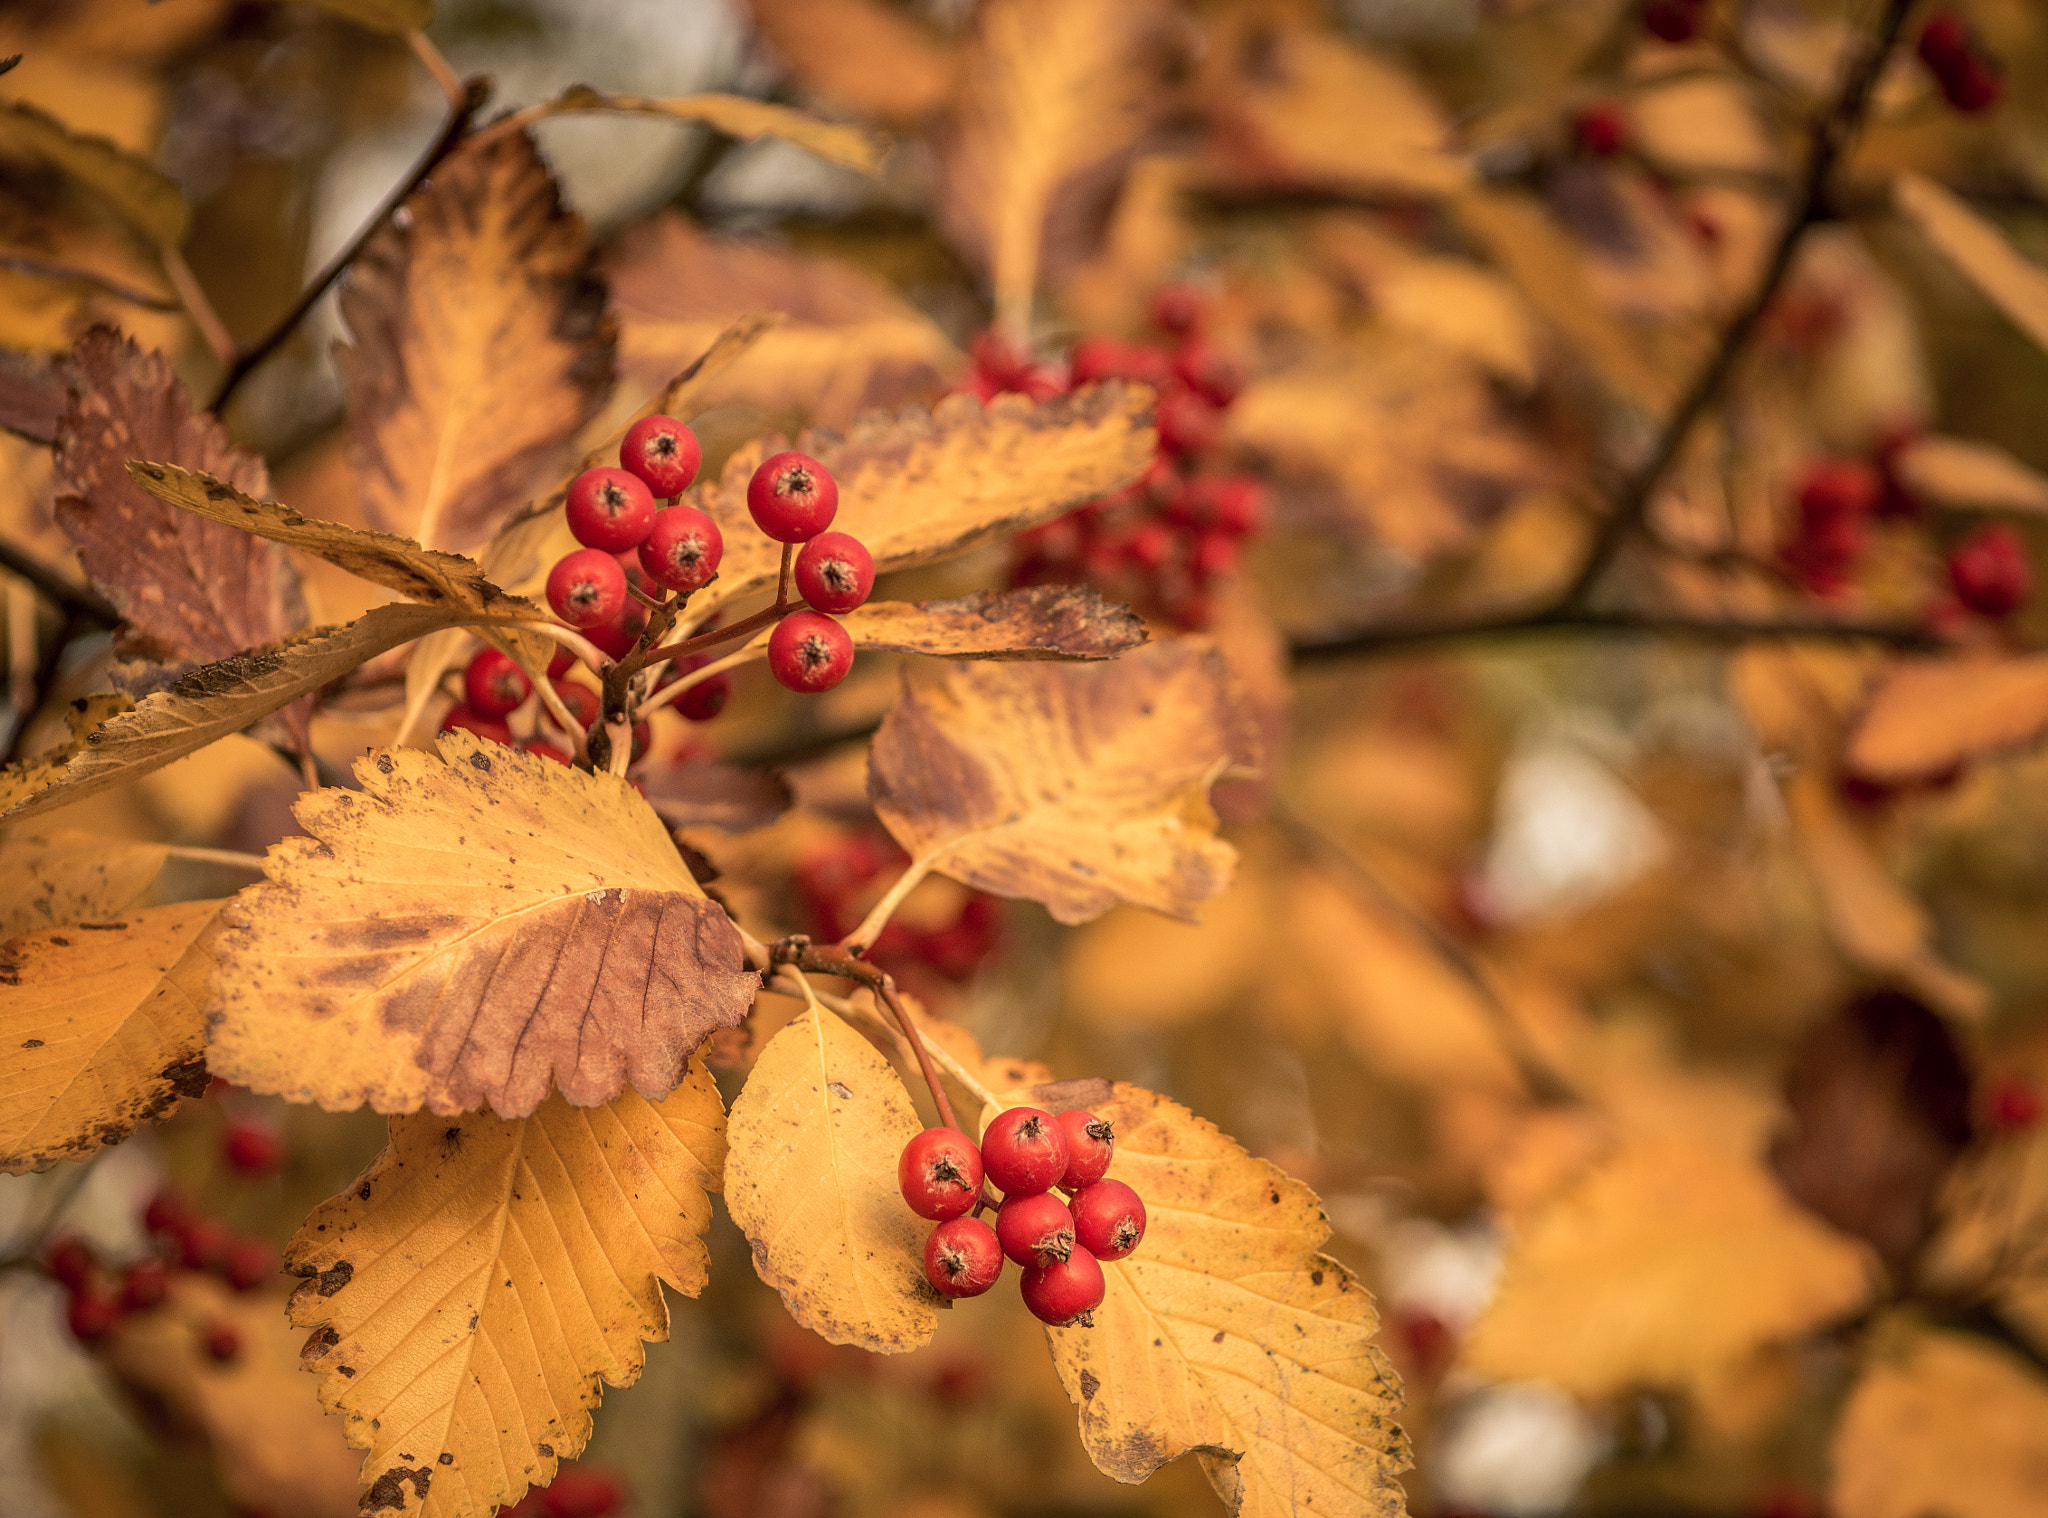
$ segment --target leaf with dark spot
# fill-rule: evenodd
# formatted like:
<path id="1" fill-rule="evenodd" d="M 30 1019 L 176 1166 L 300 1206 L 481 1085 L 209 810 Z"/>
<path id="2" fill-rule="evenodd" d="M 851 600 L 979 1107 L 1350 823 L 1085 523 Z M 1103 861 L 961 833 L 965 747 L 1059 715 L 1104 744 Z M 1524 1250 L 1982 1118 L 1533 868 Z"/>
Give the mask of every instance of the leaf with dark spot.
<path id="1" fill-rule="evenodd" d="M 987 660 L 1098 660 L 1114 658 L 1146 642 L 1144 622 L 1127 606 L 1107 600 L 1090 586 L 1046 585 L 998 592 L 982 591 L 958 599 L 921 602 L 871 602 L 840 619 L 858 647 L 880 651 Z"/>

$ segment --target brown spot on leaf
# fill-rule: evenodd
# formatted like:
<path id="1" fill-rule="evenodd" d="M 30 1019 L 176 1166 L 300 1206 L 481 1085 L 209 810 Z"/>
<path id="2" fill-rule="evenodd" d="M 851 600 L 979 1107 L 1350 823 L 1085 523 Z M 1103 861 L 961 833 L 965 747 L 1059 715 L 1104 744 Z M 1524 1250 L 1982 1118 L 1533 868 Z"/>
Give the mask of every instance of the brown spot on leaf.
<path id="1" fill-rule="evenodd" d="M 407 1505 L 404 1487 L 410 1483 L 414 1499 L 424 1502 L 430 1485 L 431 1471 L 427 1466 L 411 1470 L 401 1466 L 388 1470 L 374 1480 L 363 1494 L 360 1504 L 362 1512 L 369 1513 L 390 1509 L 404 1509 Z"/>
<path id="2" fill-rule="evenodd" d="M 1101 1384 L 1099 1379 L 1090 1371 L 1083 1369 L 1079 1377 L 1079 1385 L 1083 1401 L 1088 1402 L 1092 1401 Z"/>
<path id="3" fill-rule="evenodd" d="M 351 1262 L 344 1260 L 318 1274 L 316 1290 L 321 1297 L 332 1297 L 349 1284 L 353 1276 L 354 1268 Z M 365 1186 L 360 1194 L 367 1201 L 369 1188 Z"/>

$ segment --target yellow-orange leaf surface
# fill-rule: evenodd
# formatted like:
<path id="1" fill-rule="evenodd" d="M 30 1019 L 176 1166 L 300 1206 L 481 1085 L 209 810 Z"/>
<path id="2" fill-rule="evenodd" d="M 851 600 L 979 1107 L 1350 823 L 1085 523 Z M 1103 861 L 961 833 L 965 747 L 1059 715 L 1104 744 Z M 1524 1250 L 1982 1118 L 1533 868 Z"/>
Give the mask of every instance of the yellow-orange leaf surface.
<path id="1" fill-rule="evenodd" d="M 164 846 L 105 837 L 72 829 L 58 829 L 41 836 L 13 837 L 0 844 L 0 943 L 32 931 L 112 918 L 146 891 L 165 859 Z"/>

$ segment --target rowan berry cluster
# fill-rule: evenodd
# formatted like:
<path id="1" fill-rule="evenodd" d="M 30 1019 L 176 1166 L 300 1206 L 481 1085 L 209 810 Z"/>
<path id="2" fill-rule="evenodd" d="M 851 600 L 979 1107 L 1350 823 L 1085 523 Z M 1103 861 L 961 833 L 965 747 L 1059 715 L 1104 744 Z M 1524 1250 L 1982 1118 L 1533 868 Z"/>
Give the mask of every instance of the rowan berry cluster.
<path id="1" fill-rule="evenodd" d="M 885 833 L 868 829 L 840 834 L 810 846 L 799 855 L 794 868 L 794 885 L 806 914 L 808 934 L 817 942 L 841 942 L 860 924 L 865 908 L 880 896 L 885 874 L 905 867 L 910 860 Z M 951 920 L 910 923 L 894 915 L 862 957 L 901 979 L 923 969 L 951 982 L 965 981 L 999 945 L 1003 918 L 994 897 L 967 890 Z"/>
<path id="2" fill-rule="evenodd" d="M 924 1275 L 935 1290 L 952 1299 L 980 1296 L 995 1284 L 1006 1258 L 1022 1267 L 1021 1294 L 1033 1314 L 1053 1326 L 1092 1325 L 1092 1313 L 1106 1294 L 1100 1261 L 1122 1259 L 1136 1250 L 1147 1226 L 1144 1204 L 1132 1187 L 1105 1177 L 1114 1152 L 1111 1124 L 1083 1110 L 1054 1115 L 1031 1107 L 1007 1109 L 987 1126 L 979 1147 L 954 1127 L 930 1127 L 908 1142 L 899 1159 L 899 1189 L 915 1214 L 938 1223 L 924 1246 Z M 985 1179 L 1004 1194 L 998 1205 L 982 1190 Z M 981 1220 L 980 1213 L 995 1205 L 995 1227 Z"/>
<path id="3" fill-rule="evenodd" d="M 1083 580 L 1190 629 L 1208 625 L 1212 587 L 1236 571 L 1245 539 L 1262 526 L 1267 506 L 1263 484 L 1253 476 L 1223 472 L 1215 460 L 1225 414 L 1243 388 L 1238 366 L 1207 336 L 1208 302 L 1192 287 L 1178 284 L 1159 291 L 1151 305 L 1156 340 L 1128 341 L 1100 335 L 1083 338 L 1073 349 L 1065 369 L 1016 353 L 995 333 L 984 333 L 971 348 L 974 367 L 962 388 L 984 399 L 1007 390 L 1043 399 L 1089 383 L 1118 377 L 1155 387 L 1158 454 L 1139 481 L 1018 536 L 1010 579 L 1014 586 Z"/>
<path id="4" fill-rule="evenodd" d="M 1934 78 L 1948 104 L 1958 112 L 1975 113 L 1988 109 L 2000 98 L 2004 81 L 1997 60 L 1985 49 L 1966 19 L 1952 11 L 1941 11 L 1927 19 L 1918 35 L 1916 53 Z"/>

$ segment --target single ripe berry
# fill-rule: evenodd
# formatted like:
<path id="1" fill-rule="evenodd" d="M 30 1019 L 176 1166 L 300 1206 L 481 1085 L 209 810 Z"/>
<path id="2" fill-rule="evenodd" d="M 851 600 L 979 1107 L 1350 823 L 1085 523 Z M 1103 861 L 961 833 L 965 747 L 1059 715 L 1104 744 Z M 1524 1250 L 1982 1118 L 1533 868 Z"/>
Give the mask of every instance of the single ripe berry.
<path id="1" fill-rule="evenodd" d="M 926 1280 L 942 1295 L 955 1299 L 977 1296 L 987 1291 L 999 1277 L 1003 1266 L 1003 1253 L 994 1231 L 981 1219 L 961 1216 L 940 1224 L 928 1238 L 923 1255 Z"/>
<path id="2" fill-rule="evenodd" d="M 801 610 L 785 616 L 772 631 L 768 646 L 769 667 L 776 680 L 787 688 L 802 693 L 818 693 L 838 685 L 850 670 L 855 652 L 851 637 L 837 620 L 817 611 Z"/>
<path id="3" fill-rule="evenodd" d="M 147 1311 L 161 1304 L 167 1293 L 167 1271 L 163 1261 L 153 1257 L 145 1257 L 130 1264 L 121 1276 L 120 1302 L 123 1312 Z"/>
<path id="4" fill-rule="evenodd" d="M 1189 285 L 1177 284 L 1164 287 L 1155 293 L 1151 302 L 1150 315 L 1153 325 L 1163 331 L 1176 334 L 1187 334 L 1201 325 L 1206 315 L 1207 301 L 1200 291 Z"/>
<path id="5" fill-rule="evenodd" d="M 1206 532 L 1198 535 L 1189 560 L 1189 567 L 1197 582 L 1204 585 L 1235 572 L 1241 553 L 1241 543 L 1235 538 L 1218 532 Z"/>
<path id="6" fill-rule="evenodd" d="M 622 660 L 636 648 L 648 620 L 648 609 L 636 601 L 627 600 L 614 617 L 583 630 L 584 636 L 612 660 Z"/>
<path id="7" fill-rule="evenodd" d="M 2031 569 L 2020 534 L 2011 525 L 2001 524 L 1983 528 L 1966 538 L 1951 551 L 1948 564 L 1951 583 L 1958 598 L 1973 612 L 1992 619 L 2008 616 L 2026 601 L 2031 591 Z"/>
<path id="8" fill-rule="evenodd" d="M 570 649 L 565 646 L 558 645 L 548 664 L 546 671 L 548 678 L 552 681 L 560 680 L 575 664 L 575 656 Z"/>
<path id="9" fill-rule="evenodd" d="M 1104 1179 L 1079 1189 L 1070 1201 L 1078 1243 L 1098 1260 L 1119 1260 L 1132 1252 L 1142 1238 L 1147 1221 L 1143 1202 L 1132 1188 L 1119 1181 Z"/>
<path id="10" fill-rule="evenodd" d="M 684 719 L 694 723 L 707 722 L 717 717 L 727 705 L 732 689 L 732 682 L 729 672 L 722 671 L 701 680 L 689 688 L 673 703 L 675 709 Z"/>
<path id="11" fill-rule="evenodd" d="M 2024 1131 L 2039 1122 L 2043 1111 L 2042 1098 L 2031 1087 L 2017 1079 L 2006 1079 L 1993 1088 L 1988 1105 L 1991 1123 L 1998 1131 L 2008 1133 Z"/>
<path id="12" fill-rule="evenodd" d="M 597 721 L 601 713 L 601 702 L 599 696 L 587 687 L 579 684 L 565 684 L 557 693 L 564 708 L 581 729 L 587 732 Z"/>
<path id="13" fill-rule="evenodd" d="M 1243 389 L 1242 373 L 1234 362 L 1207 342 L 1193 339 L 1180 347 L 1173 360 L 1175 376 L 1192 390 L 1218 407 L 1229 407 Z"/>
<path id="14" fill-rule="evenodd" d="M 573 755 L 555 745 L 542 741 L 530 741 L 521 745 L 522 751 L 567 766 L 574 765 Z"/>
<path id="15" fill-rule="evenodd" d="M 207 1356 L 216 1363 L 225 1365 L 233 1362 L 239 1357 L 242 1346 L 240 1333 L 233 1324 L 225 1320 L 216 1320 L 206 1329 L 202 1342 L 202 1346 Z"/>
<path id="16" fill-rule="evenodd" d="M 1152 521 L 1137 526 L 1124 541 L 1124 554 L 1132 564 L 1146 571 L 1157 571 L 1167 563 L 1174 553 L 1175 535 L 1164 522 Z"/>
<path id="17" fill-rule="evenodd" d="M 899 1186 L 908 1205 L 920 1217 L 940 1221 L 961 1217 L 971 1209 L 980 1193 L 984 1172 L 981 1154 L 964 1133 L 949 1127 L 940 1126 L 925 1129 L 908 1141 L 899 1158 Z"/>
<path id="18" fill-rule="evenodd" d="M 629 762 L 636 763 L 643 759 L 651 746 L 651 726 L 646 720 L 632 723 L 630 730 L 630 741 Z"/>
<path id="19" fill-rule="evenodd" d="M 750 512 L 759 529 L 776 541 L 787 543 L 805 542 L 826 529 L 834 518 L 838 502 L 838 487 L 829 469 L 803 453 L 784 451 L 762 462 L 749 481 L 747 500 Z"/>
<path id="20" fill-rule="evenodd" d="M 274 1174 L 282 1167 L 285 1155 L 282 1140 L 274 1128 L 255 1120 L 244 1118 L 231 1121 L 222 1132 L 222 1154 L 227 1163 L 240 1174 L 251 1177 L 264 1177 Z"/>
<path id="21" fill-rule="evenodd" d="M 653 496 L 645 481 L 623 469 L 595 468 L 579 474 L 568 490 L 565 507 L 566 522 L 577 541 L 586 547 L 616 554 L 636 547 L 647 537 L 656 513 Z"/>
<path id="22" fill-rule="evenodd" d="M 1952 72 L 1937 77 L 1945 99 L 1953 109 L 1966 114 L 1981 112 L 1995 104 L 2002 95 L 2004 80 L 1998 65 L 1986 57 L 1974 54 Z"/>
<path id="23" fill-rule="evenodd" d="M 1104 1299 L 1106 1283 L 1098 1261 L 1085 1247 L 1075 1246 L 1066 1260 L 1049 1266 L 1026 1268 L 1021 1283 L 1022 1297 L 1032 1314 L 1052 1326 L 1092 1325 L 1091 1313 Z"/>
<path id="24" fill-rule="evenodd" d="M 74 1337 L 81 1343 L 92 1343 L 104 1338 L 114 1327 L 120 1316 L 120 1303 L 110 1295 L 89 1288 L 73 1292 L 67 1302 L 67 1326 Z"/>
<path id="25" fill-rule="evenodd" d="M 651 415 L 631 425 L 622 442 L 620 452 L 621 466 L 645 483 L 653 497 L 672 498 L 681 494 L 695 480 L 701 459 L 701 447 L 693 432 L 677 419 L 662 415 Z"/>
<path id="26" fill-rule="evenodd" d="M 1582 154 L 1595 157 L 1613 157 L 1624 151 L 1629 144 L 1630 133 L 1627 119 L 1619 105 L 1611 103 L 1600 103 L 1588 107 L 1575 118 L 1572 125 L 1574 143 Z"/>
<path id="27" fill-rule="evenodd" d="M 1113 1155 L 1114 1145 L 1113 1127 L 1108 1121 L 1086 1111 L 1072 1110 L 1058 1114 L 1057 1121 L 1068 1146 L 1068 1164 L 1057 1184 L 1063 1189 L 1073 1191 L 1099 1181 L 1107 1171 Z"/>
<path id="28" fill-rule="evenodd" d="M 1007 1196 L 997 1212 L 996 1235 L 1005 1256 L 1015 1263 L 1028 1267 L 1049 1265 L 1066 1259 L 1075 1242 L 1075 1221 L 1067 1206 L 1049 1192 Z"/>
<path id="29" fill-rule="evenodd" d="M 709 515 L 693 507 L 676 505 L 657 512 L 648 535 L 638 548 L 639 562 L 647 577 L 669 590 L 687 593 L 700 588 L 714 577 L 723 556 L 722 531 Z"/>
<path id="30" fill-rule="evenodd" d="M 442 718 L 440 731 L 464 730 L 482 738 L 510 746 L 514 740 L 511 730 L 502 717 L 486 716 L 463 703 L 458 703 Z"/>
<path id="31" fill-rule="evenodd" d="M 167 1234 L 190 1215 L 189 1205 L 181 1194 L 171 1187 L 165 1187 L 153 1194 L 143 1211 L 143 1225 L 150 1234 Z"/>
<path id="32" fill-rule="evenodd" d="M 796 558 L 794 569 L 795 587 L 814 610 L 837 614 L 851 612 L 866 601 L 872 589 L 875 572 L 871 554 L 859 540 L 844 532 L 825 532 L 807 542 Z"/>
<path id="33" fill-rule="evenodd" d="M 51 1275 L 69 1290 L 77 1291 L 90 1279 L 98 1264 L 96 1250 L 85 1240 L 75 1235 L 68 1235 L 54 1242 L 48 1249 L 46 1263 Z"/>
<path id="34" fill-rule="evenodd" d="M 618 1475 L 606 1469 L 581 1466 L 562 1466 L 550 1484 L 533 1494 L 538 1503 L 534 1518 L 609 1518 L 623 1508 L 628 1500 L 625 1485 Z"/>
<path id="35" fill-rule="evenodd" d="M 181 1221 L 173 1237 L 180 1263 L 188 1270 L 211 1270 L 218 1264 L 224 1253 L 229 1238 L 223 1226 L 213 1219 L 194 1216 Z"/>
<path id="36" fill-rule="evenodd" d="M 499 718 L 514 710 L 526 700 L 531 691 L 531 680 L 512 658 L 498 649 L 485 646 L 473 656 L 464 672 L 464 690 L 467 706 L 484 717 Z"/>
<path id="37" fill-rule="evenodd" d="M 268 1241 L 257 1237 L 246 1236 L 233 1239 L 224 1249 L 220 1264 L 221 1275 L 236 1291 L 245 1292 L 256 1290 L 277 1276 L 281 1268 L 277 1251 Z"/>
<path id="38" fill-rule="evenodd" d="M 1008 1196 L 1048 1191 L 1064 1175 L 1069 1159 L 1065 1135 L 1053 1115 L 1035 1108 L 1019 1107 L 1003 1111 L 985 1129 L 981 1147 L 987 1177 Z"/>
<path id="39" fill-rule="evenodd" d="M 1874 466 L 1860 458 L 1824 459 L 1809 466 L 1801 482 L 1798 501 L 1802 527 L 1809 530 L 1849 519 L 1867 517 L 1875 511 L 1883 491 L 1883 479 Z"/>
<path id="40" fill-rule="evenodd" d="M 546 586 L 548 604 L 562 622 L 579 629 L 600 625 L 616 617 L 628 599 L 625 575 L 614 554 L 598 548 L 583 548 L 564 556 L 549 574 Z"/>
<path id="41" fill-rule="evenodd" d="M 1916 53 L 1930 69 L 1938 73 L 1954 66 L 1969 56 L 1973 45 L 1969 25 L 1963 17 L 1952 11 L 1941 11 L 1927 18 L 1916 41 Z"/>
<path id="42" fill-rule="evenodd" d="M 1703 25 L 1708 0 L 1647 0 L 1642 15 L 1644 28 L 1662 41 L 1676 44 L 1690 41 L 1698 35 Z"/>
<path id="43" fill-rule="evenodd" d="M 1215 442 L 1220 430 L 1220 413 L 1209 401 L 1190 390 L 1174 386 L 1163 393 L 1155 404 L 1154 415 L 1160 446 L 1173 453 L 1188 454 L 1203 452 Z"/>

